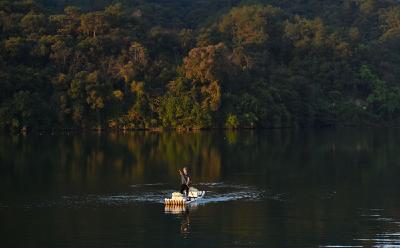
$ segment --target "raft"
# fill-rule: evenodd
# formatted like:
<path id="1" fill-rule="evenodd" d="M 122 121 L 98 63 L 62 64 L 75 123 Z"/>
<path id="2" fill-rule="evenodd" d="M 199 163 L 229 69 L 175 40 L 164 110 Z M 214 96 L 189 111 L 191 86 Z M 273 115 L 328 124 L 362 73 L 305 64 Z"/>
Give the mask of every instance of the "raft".
<path id="1" fill-rule="evenodd" d="M 178 214 L 179 214 L 188 210 L 188 206 L 187 204 L 181 205 L 168 205 L 166 204 L 164 209 L 165 213 Z"/>
<path id="2" fill-rule="evenodd" d="M 171 198 L 165 198 L 164 201 L 165 205 L 178 206 L 183 206 L 187 204 L 195 201 L 203 197 L 205 193 L 205 191 L 200 191 L 195 188 L 191 187 L 189 188 L 189 192 L 187 196 L 178 192 L 173 192 Z"/>

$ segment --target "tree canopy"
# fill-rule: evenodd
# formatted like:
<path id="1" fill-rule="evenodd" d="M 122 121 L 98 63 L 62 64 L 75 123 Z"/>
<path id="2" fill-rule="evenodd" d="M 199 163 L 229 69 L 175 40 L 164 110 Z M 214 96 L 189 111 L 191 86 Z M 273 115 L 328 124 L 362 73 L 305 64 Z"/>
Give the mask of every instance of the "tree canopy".
<path id="1" fill-rule="evenodd" d="M 0 127 L 7 130 L 69 128 L 145 129 L 150 128 L 255 128 L 352 125 L 400 125 L 400 2 L 393 0 L 360 0 L 326 1 L 258 0 L 254 1 L 236 0 L 148 0 L 122 1 L 0 0 Z"/>

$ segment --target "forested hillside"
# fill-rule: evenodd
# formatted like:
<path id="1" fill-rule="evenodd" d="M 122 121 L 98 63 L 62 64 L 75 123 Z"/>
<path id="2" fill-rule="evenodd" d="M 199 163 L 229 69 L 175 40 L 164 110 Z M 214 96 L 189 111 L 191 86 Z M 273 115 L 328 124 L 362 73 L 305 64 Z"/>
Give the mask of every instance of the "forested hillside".
<path id="1" fill-rule="evenodd" d="M 77 128 L 91 129 L 194 128 L 255 128 L 352 125 L 400 125 L 400 3 L 394 0 L 265 0 L 251 1 L 229 0 L 137 0 L 130 1 L 56 0 L 0 0 L 0 127 L 6 130 Z"/>

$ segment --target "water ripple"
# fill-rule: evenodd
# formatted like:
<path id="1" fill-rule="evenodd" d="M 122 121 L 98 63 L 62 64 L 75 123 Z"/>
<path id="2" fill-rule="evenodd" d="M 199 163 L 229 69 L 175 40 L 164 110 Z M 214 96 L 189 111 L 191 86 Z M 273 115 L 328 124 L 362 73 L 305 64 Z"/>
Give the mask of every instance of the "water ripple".
<path id="1" fill-rule="evenodd" d="M 125 206 L 135 204 L 160 204 L 176 190 L 165 184 L 158 183 L 156 184 L 139 184 L 131 185 L 127 192 L 121 192 L 113 194 L 98 194 L 76 195 L 67 195 L 61 196 L 57 199 L 47 200 L 42 200 L 35 202 L 26 202 L 15 207 L 32 208 L 42 208 L 65 207 L 70 208 L 93 207 L 120 206 Z M 236 201 L 259 201 L 264 200 L 287 201 L 287 196 L 280 194 L 276 194 L 271 191 L 262 190 L 252 186 L 232 184 L 220 182 L 214 182 L 212 183 L 199 183 L 195 185 L 200 189 L 206 191 L 205 197 L 197 201 L 197 204 L 202 205 L 214 203 L 218 203 Z M 4 206 L 0 204 L 0 207 Z"/>
<path id="2" fill-rule="evenodd" d="M 364 243 L 369 244 L 373 243 L 373 247 L 400 247 L 400 234 L 398 231 L 400 227 L 399 222 L 396 218 L 391 216 L 387 216 L 387 212 L 382 209 L 360 209 L 360 215 L 363 219 L 362 222 L 368 224 L 377 223 L 374 224 L 382 228 L 381 233 L 375 233 L 371 233 L 370 237 L 363 237 L 357 238 L 354 240 Z"/>

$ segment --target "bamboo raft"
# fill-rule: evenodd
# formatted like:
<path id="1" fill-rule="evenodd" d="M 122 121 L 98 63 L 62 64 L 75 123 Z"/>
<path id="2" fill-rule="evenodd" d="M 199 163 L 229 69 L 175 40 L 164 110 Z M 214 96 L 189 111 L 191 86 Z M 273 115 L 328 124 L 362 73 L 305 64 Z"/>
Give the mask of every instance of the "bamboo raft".
<path id="1" fill-rule="evenodd" d="M 168 199 L 166 198 L 164 202 L 167 205 L 185 205 L 186 203 L 186 199 Z"/>
<path id="2" fill-rule="evenodd" d="M 171 205 L 173 204 L 168 205 L 166 204 L 164 209 L 165 213 L 175 214 L 179 214 L 186 211 L 187 210 L 187 206 L 185 205 Z"/>
<path id="3" fill-rule="evenodd" d="M 165 205 L 185 205 L 186 203 L 186 196 L 178 192 L 174 192 L 173 191 L 172 196 L 170 199 L 166 198 L 165 199 L 164 201 Z"/>
<path id="4" fill-rule="evenodd" d="M 184 206 L 189 203 L 196 201 L 198 199 L 203 197 L 205 193 L 204 191 L 199 191 L 196 189 L 191 187 L 189 190 L 189 192 L 188 196 L 182 194 L 178 192 L 173 192 L 171 198 L 166 198 L 164 199 L 164 203 L 165 205 L 176 206 Z"/>

